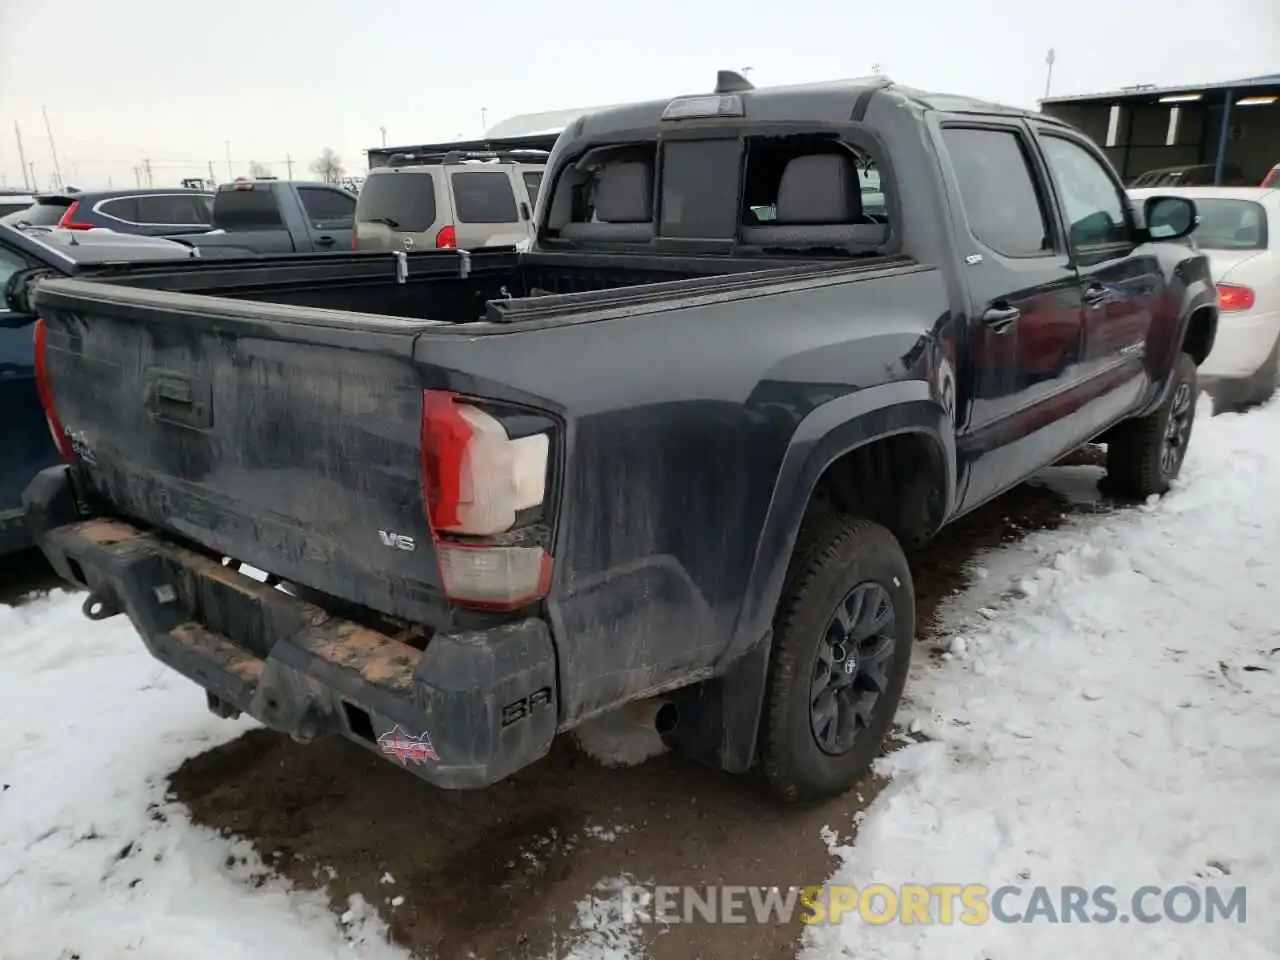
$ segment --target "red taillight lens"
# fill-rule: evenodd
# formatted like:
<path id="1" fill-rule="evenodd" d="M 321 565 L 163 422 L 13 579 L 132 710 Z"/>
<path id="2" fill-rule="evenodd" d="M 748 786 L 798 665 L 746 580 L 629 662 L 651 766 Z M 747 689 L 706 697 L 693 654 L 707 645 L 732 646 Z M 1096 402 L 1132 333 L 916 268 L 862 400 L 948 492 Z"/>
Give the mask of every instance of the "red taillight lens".
<path id="1" fill-rule="evenodd" d="M 68 434 L 63 427 L 54 407 L 52 389 L 47 366 L 47 328 L 43 319 L 37 319 L 34 328 L 35 377 L 38 393 L 53 440 L 63 458 L 69 461 L 74 460 L 74 450 Z"/>
<path id="2" fill-rule="evenodd" d="M 1217 284 L 1217 290 L 1220 310 L 1235 312 L 1249 310 L 1255 305 L 1255 292 L 1247 286 L 1231 284 Z"/>
<path id="3" fill-rule="evenodd" d="M 513 609 L 544 597 L 550 585 L 553 557 L 541 546 L 524 538 L 517 546 L 508 539 L 489 543 L 456 540 L 457 534 L 467 538 L 492 538 L 537 523 L 544 502 L 550 450 L 550 432 L 539 432 L 513 439 L 497 417 L 447 391 L 424 390 L 421 436 L 421 472 L 424 501 L 437 555 L 443 589 L 450 600 L 464 606 L 496 610 Z"/>
<path id="4" fill-rule="evenodd" d="M 438 249 L 457 249 L 456 231 L 453 225 L 447 225 L 438 232 L 435 239 L 435 247 Z"/>
<path id="5" fill-rule="evenodd" d="M 1267 188 L 1276 186 L 1280 186 L 1280 163 L 1273 167 L 1260 184 L 1261 187 Z"/>
<path id="6" fill-rule="evenodd" d="M 85 230 L 92 229 L 92 224 L 78 223 L 73 220 L 78 209 L 80 201 L 76 200 L 66 210 L 58 222 L 57 227 L 65 229 L 78 230 Z"/>
<path id="7" fill-rule="evenodd" d="M 351 242 L 350 247 L 351 251 L 359 251 L 358 238 L 358 230 L 353 226 L 351 237 Z"/>

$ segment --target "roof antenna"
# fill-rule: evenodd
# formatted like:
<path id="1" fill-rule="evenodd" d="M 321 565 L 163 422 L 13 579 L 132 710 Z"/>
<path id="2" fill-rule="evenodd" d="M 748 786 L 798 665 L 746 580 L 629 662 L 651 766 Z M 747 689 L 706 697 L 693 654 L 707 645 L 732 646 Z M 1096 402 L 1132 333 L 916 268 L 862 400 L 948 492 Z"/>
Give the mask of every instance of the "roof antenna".
<path id="1" fill-rule="evenodd" d="M 755 89 L 753 85 L 740 73 L 730 70 L 719 70 L 717 74 L 717 80 L 714 94 L 726 94 L 742 92 Z"/>

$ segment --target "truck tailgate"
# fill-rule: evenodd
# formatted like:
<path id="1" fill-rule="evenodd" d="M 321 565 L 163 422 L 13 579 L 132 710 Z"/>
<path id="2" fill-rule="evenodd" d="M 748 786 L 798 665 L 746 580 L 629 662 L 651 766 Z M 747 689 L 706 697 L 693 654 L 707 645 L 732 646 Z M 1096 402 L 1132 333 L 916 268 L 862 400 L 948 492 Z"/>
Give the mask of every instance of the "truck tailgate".
<path id="1" fill-rule="evenodd" d="M 437 323 L 121 287 L 76 280 L 41 281 L 32 300 L 46 327 L 46 360 L 54 407 L 93 485 L 119 514 L 180 535 L 204 547 L 295 582 L 390 614 L 432 624 L 446 614 L 421 487 L 419 446 L 424 388 L 410 360 L 416 336 Z"/>

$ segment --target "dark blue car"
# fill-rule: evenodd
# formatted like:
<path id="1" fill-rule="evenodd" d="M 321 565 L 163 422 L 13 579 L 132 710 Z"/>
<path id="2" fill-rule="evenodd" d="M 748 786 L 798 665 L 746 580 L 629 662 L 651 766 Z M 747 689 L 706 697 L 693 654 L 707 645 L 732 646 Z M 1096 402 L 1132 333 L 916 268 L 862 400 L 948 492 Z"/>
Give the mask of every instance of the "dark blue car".
<path id="1" fill-rule="evenodd" d="M 58 462 L 59 456 L 45 417 L 36 386 L 33 343 L 33 315 L 10 311 L 3 294 L 14 275 L 31 268 L 41 268 L 69 276 L 81 273 L 80 267 L 143 260 L 183 259 L 196 255 L 191 247 L 165 239 L 48 229 L 23 233 L 0 221 L 0 420 L 4 423 L 0 433 L 0 555 L 22 549 L 30 544 L 21 506 L 21 494 L 36 472 Z"/>
<path id="2" fill-rule="evenodd" d="M 5 216 L 1 222 L 14 226 L 58 227 L 74 230 L 78 229 L 105 228 L 120 233 L 149 236 L 197 232 L 212 228 L 212 193 L 185 188 L 146 188 L 129 190 L 83 191 L 70 190 L 36 195 L 34 204 L 25 210 Z"/>

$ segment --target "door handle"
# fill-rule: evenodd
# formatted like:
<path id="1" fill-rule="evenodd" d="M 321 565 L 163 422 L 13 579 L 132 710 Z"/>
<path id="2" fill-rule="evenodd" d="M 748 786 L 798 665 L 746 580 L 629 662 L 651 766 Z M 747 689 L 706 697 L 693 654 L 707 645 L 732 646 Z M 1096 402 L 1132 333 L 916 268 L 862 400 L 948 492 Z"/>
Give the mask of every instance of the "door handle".
<path id="1" fill-rule="evenodd" d="M 1005 333 L 1020 316 L 1021 312 L 1019 308 L 1006 305 L 997 304 L 990 307 L 982 315 L 982 323 L 997 333 Z"/>
<path id="2" fill-rule="evenodd" d="M 1111 300 L 1113 295 L 1103 286 L 1095 284 L 1088 287 L 1084 292 L 1083 297 L 1083 301 L 1086 306 L 1093 307 L 1099 306 Z"/>

